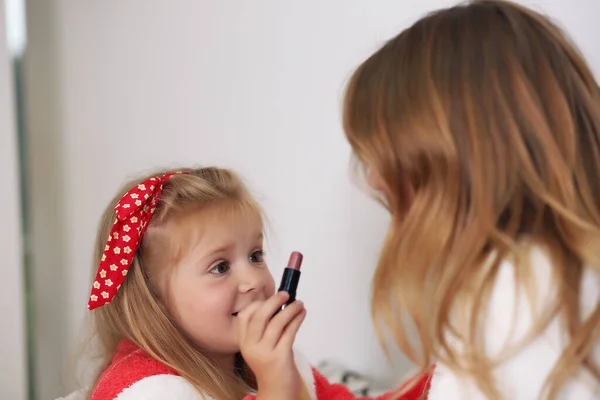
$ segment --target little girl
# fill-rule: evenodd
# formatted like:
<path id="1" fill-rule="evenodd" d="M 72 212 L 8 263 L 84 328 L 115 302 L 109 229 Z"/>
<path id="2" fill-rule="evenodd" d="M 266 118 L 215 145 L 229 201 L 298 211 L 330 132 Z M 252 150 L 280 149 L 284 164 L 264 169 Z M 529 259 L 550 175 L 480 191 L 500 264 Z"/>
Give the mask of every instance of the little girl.
<path id="1" fill-rule="evenodd" d="M 101 356 L 101 364 L 88 398 L 92 400 L 165 399 L 239 399 L 255 394 L 258 400 L 315 399 L 332 399 L 349 396 L 348 390 L 338 385 L 331 385 L 291 349 L 295 336 L 305 316 L 304 306 L 298 300 L 273 316 L 288 297 L 284 292 L 275 295 L 275 284 L 264 260 L 263 239 L 263 224 L 260 207 L 237 176 L 232 171 L 216 168 L 202 168 L 177 171 L 161 171 L 127 185 L 112 201 L 102 217 L 96 243 L 94 271 L 95 275 L 88 304 Z M 426 384 L 425 376 L 411 393 L 404 395 L 406 400 L 419 398 Z"/>

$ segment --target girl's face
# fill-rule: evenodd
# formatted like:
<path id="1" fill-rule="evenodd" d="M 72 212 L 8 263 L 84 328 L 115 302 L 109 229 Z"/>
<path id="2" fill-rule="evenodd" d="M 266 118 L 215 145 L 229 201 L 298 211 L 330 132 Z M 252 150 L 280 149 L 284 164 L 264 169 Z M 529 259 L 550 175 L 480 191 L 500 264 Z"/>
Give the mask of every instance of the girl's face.
<path id="1" fill-rule="evenodd" d="M 204 351 L 215 356 L 227 356 L 240 352 L 237 337 L 237 314 L 254 301 L 267 299 L 275 293 L 275 284 L 264 260 L 262 220 L 256 213 L 244 212 L 230 212 L 210 209 L 190 214 L 181 225 L 180 237 L 188 237 L 190 245 L 176 266 L 161 280 L 161 290 L 177 323 L 184 333 Z"/>

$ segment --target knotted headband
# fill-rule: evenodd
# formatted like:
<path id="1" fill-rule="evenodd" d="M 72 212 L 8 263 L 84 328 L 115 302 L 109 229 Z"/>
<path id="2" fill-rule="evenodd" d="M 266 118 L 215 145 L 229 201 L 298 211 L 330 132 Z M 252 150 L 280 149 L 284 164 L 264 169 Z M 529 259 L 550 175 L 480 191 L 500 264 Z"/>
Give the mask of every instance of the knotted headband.
<path id="1" fill-rule="evenodd" d="M 110 232 L 92 288 L 87 309 L 92 310 L 111 302 L 122 284 L 142 241 L 143 236 L 157 205 L 161 195 L 164 183 L 173 175 L 187 172 L 175 172 L 166 174 L 160 177 L 153 177 L 130 189 L 120 200 L 114 209 L 117 217 Z"/>

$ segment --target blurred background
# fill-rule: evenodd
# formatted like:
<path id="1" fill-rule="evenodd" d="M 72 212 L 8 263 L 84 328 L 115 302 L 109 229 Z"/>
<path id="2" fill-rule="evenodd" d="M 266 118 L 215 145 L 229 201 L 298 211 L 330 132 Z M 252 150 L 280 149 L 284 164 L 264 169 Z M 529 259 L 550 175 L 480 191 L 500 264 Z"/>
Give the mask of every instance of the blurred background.
<path id="1" fill-rule="evenodd" d="M 306 255 L 299 295 L 305 302 L 309 313 L 296 343 L 313 363 L 331 359 L 387 385 L 394 385 L 410 368 L 400 355 L 392 353 L 393 366 L 387 361 L 375 337 L 370 316 L 370 281 L 388 222 L 386 213 L 352 184 L 349 166 L 350 150 L 341 131 L 340 112 L 344 84 L 355 67 L 386 40 L 429 10 L 456 3 L 442 0 L 256 0 L 252 1 L 166 0 L 2 0 L 0 10 L 0 166 L 2 172 L 0 240 L 0 326 L 0 399 L 51 399 L 69 392 L 68 360 L 75 347 L 90 288 L 92 247 L 100 214 L 122 182 L 151 168 L 166 166 L 217 165 L 238 169 L 259 197 L 270 219 L 268 259 L 277 281 L 290 250 L 300 250 Z M 600 74 L 599 0 L 540 0 L 522 2 L 551 15 L 572 35 L 596 72 Z"/>

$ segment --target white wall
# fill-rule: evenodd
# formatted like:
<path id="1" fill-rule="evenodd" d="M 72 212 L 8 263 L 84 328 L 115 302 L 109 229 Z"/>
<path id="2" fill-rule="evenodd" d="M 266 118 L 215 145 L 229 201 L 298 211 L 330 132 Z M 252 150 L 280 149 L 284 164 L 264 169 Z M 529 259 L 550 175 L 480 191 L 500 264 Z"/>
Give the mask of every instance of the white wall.
<path id="1" fill-rule="evenodd" d="M 27 394 L 25 326 L 24 309 L 24 293 L 21 226 L 21 208 L 19 200 L 19 180 L 17 142 L 14 107 L 12 67 L 7 45 L 4 1 L 0 1 L 0 171 L 2 171 L 2 186 L 0 190 L 0 210 L 2 210 L 2 223 L 0 223 L 0 252 L 2 259 L 0 266 L 0 275 L 2 279 L 2 288 L 0 292 L 0 319 L 1 323 L 0 334 L 0 399 L 26 399 Z"/>
<path id="2" fill-rule="evenodd" d="M 65 287 L 41 288 L 40 303 L 60 289 L 64 291 L 54 305 L 44 304 L 49 311 L 65 310 L 65 314 L 39 316 L 38 326 L 48 326 L 63 341 L 44 353 L 39 369 L 45 371 L 53 356 L 62 361 L 62 352 L 72 343 L 86 304 L 95 226 L 103 207 L 127 176 L 158 165 L 216 164 L 239 169 L 261 195 L 275 232 L 270 257 L 273 272 L 278 278 L 289 250 L 301 250 L 306 256 L 300 293 L 310 313 L 297 342 L 313 362 L 330 357 L 363 372 L 388 380 L 406 371 L 407 365 L 401 359 L 395 370 L 388 367 L 374 336 L 369 314 L 370 280 L 387 223 L 385 213 L 353 187 L 348 178 L 349 149 L 340 128 L 340 98 L 345 81 L 352 69 L 381 43 L 428 10 L 455 2 L 442 0 L 398 1 L 320 0 L 294 1 L 258 0 L 250 2 L 109 0 L 93 2 L 58 0 L 50 2 L 29 2 L 29 70 L 38 72 L 37 85 L 30 84 L 29 97 L 37 111 L 31 110 L 34 128 L 30 140 L 39 143 L 32 187 L 50 198 L 37 200 L 38 218 L 51 209 L 54 213 L 38 224 L 38 245 L 39 259 L 49 263 L 55 276 L 43 276 L 56 284 L 63 278 Z M 592 60 L 597 72 L 600 68 L 597 22 L 600 6 L 593 0 L 536 2 L 563 22 Z M 47 394 L 59 390 L 46 380 L 41 393 Z M 48 179 L 55 189 L 47 194 Z M 49 324 L 55 315 L 61 323 Z"/>

